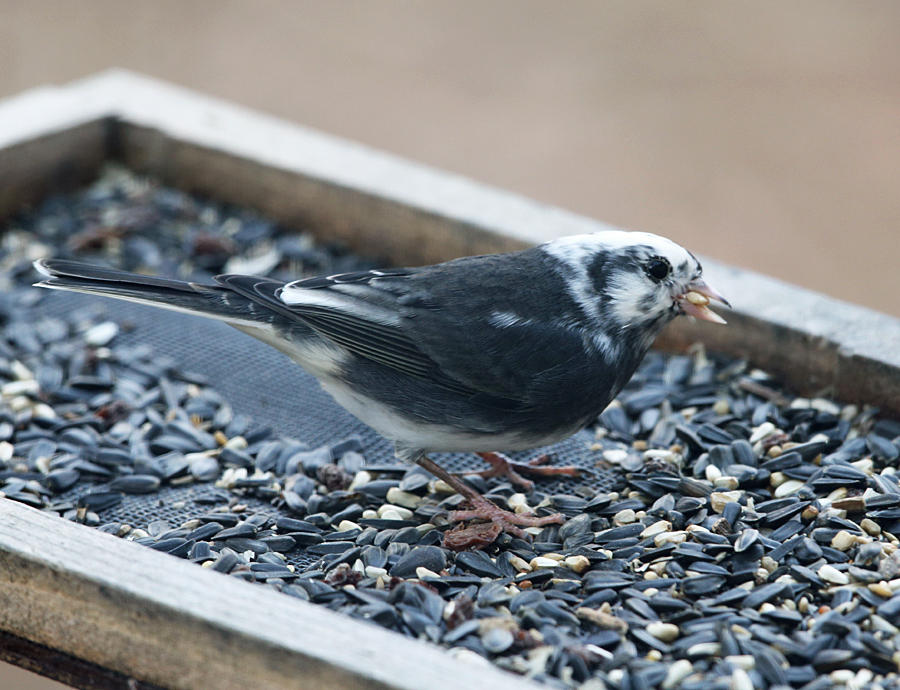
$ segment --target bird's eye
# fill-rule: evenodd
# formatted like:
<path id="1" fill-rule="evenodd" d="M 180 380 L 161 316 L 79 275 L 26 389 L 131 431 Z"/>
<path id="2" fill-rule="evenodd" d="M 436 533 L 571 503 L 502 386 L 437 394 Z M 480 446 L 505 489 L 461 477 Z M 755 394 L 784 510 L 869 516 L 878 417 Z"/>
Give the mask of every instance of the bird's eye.
<path id="1" fill-rule="evenodd" d="M 659 282 L 668 277 L 671 272 L 671 265 L 668 260 L 657 256 L 648 260 L 644 266 L 644 268 L 649 277 L 656 282 Z"/>

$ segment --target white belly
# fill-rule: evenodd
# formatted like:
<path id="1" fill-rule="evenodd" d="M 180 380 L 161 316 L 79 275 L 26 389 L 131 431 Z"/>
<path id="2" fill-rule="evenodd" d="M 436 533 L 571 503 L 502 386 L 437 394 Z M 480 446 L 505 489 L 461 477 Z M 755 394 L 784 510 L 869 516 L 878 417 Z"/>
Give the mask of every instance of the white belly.
<path id="1" fill-rule="evenodd" d="M 512 432 L 491 435 L 465 432 L 448 426 L 425 423 L 420 424 L 396 414 L 389 408 L 357 393 L 344 384 L 333 379 L 321 379 L 321 385 L 338 403 L 352 414 L 386 438 L 407 447 L 436 452 L 481 452 L 495 450 L 509 451 L 524 450 L 538 446 L 546 445 L 571 435 L 566 433 L 553 438 L 535 438 Z"/>

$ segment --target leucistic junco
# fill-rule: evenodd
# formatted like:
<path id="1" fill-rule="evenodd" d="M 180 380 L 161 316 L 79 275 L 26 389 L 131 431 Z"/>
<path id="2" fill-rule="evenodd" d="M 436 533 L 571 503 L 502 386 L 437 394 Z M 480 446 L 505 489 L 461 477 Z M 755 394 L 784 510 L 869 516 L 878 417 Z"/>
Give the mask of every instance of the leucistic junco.
<path id="1" fill-rule="evenodd" d="M 561 521 L 561 516 L 521 515 L 502 510 L 427 457 L 429 451 L 477 452 L 493 466 L 486 474 L 509 474 L 513 480 L 528 484 L 517 471 L 539 474 L 572 473 L 574 468 L 544 467 L 541 462 L 513 464 L 494 450 L 513 451 L 547 445 L 565 438 L 591 423 L 628 381 L 663 326 L 680 313 L 721 324 L 725 321 L 707 307 L 710 300 L 728 303 L 703 280 L 701 265 L 691 253 L 668 239 L 648 233 L 607 231 L 561 238 L 524 251 L 463 258 L 431 266 L 368 271 L 310 278 L 287 283 L 245 275 L 221 275 L 210 285 L 140 275 L 64 260 L 40 260 L 34 266 L 46 278 L 37 286 L 104 295 L 219 319 L 282 351 L 316 377 L 339 404 L 394 443 L 399 457 L 420 464 L 467 498 L 471 509 L 450 514 L 455 520 L 480 519 L 495 533 Z"/>

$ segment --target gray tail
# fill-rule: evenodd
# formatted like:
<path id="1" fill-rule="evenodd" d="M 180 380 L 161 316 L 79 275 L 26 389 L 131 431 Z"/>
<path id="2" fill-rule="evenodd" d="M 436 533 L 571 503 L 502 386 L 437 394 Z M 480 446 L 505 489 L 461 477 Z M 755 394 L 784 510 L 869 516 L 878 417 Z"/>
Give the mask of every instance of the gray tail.
<path id="1" fill-rule="evenodd" d="M 34 285 L 39 287 L 101 295 L 214 318 L 235 324 L 258 325 L 270 321 L 272 314 L 244 296 L 226 287 L 147 276 L 66 260 L 48 259 L 35 261 L 33 266 L 45 278 Z"/>

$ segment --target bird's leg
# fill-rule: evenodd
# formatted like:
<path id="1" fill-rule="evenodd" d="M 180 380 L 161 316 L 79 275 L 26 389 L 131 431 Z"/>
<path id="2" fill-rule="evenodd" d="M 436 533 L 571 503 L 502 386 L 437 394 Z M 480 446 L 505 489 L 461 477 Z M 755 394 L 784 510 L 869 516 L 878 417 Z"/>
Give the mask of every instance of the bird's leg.
<path id="1" fill-rule="evenodd" d="M 481 495 L 457 476 L 449 472 L 433 461 L 424 453 L 414 453 L 404 452 L 398 454 L 415 462 L 446 483 L 457 492 L 467 499 L 471 507 L 467 510 L 451 511 L 449 515 L 451 521 L 462 521 L 472 519 L 486 520 L 499 528 L 498 532 L 504 531 L 517 536 L 524 537 L 526 533 L 519 527 L 524 526 L 538 526 L 564 522 L 564 517 L 559 514 L 540 517 L 514 513 L 500 508 Z"/>
<path id="2" fill-rule="evenodd" d="M 527 462 L 516 461 L 503 454 L 495 452 L 481 452 L 476 454 L 490 464 L 490 468 L 484 470 L 468 471 L 460 474 L 475 474 L 485 478 L 505 476 L 514 484 L 530 492 L 534 484 L 520 474 L 523 473 L 538 476 L 579 476 L 580 468 L 573 466 L 544 466 L 553 458 L 548 454 L 542 454 Z"/>

